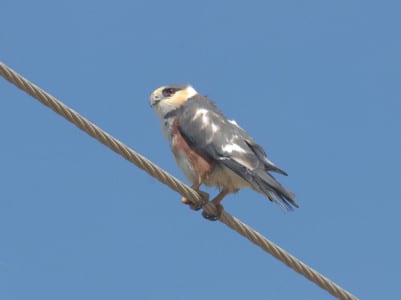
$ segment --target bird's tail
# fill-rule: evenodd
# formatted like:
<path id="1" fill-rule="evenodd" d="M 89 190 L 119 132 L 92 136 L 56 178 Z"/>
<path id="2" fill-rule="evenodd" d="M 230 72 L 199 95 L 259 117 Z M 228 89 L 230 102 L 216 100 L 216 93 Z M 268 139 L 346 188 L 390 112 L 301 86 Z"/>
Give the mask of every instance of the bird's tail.
<path id="1" fill-rule="evenodd" d="M 260 192 L 266 195 L 270 200 L 286 210 L 291 210 L 295 207 L 298 208 L 299 206 L 295 199 L 295 194 L 285 189 L 272 175 L 268 173 L 263 170 L 258 170 L 254 176 L 254 180 Z"/>

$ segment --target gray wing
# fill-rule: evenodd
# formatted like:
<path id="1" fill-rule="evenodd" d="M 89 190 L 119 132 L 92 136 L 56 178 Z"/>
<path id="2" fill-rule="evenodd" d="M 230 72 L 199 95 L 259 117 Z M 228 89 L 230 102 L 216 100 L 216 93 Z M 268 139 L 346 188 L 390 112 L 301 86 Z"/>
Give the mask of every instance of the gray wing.
<path id="1" fill-rule="evenodd" d="M 260 145 L 256 144 L 254 140 L 234 121 L 229 121 L 229 122 L 237 127 L 241 134 L 241 136 L 248 146 L 254 153 L 261 162 L 263 162 L 266 171 L 273 171 L 279 173 L 283 175 L 288 176 L 288 174 L 283 170 L 279 168 L 273 163 L 269 160 L 267 159 L 267 155 L 263 148 Z"/>
<path id="2" fill-rule="evenodd" d="M 213 102 L 205 97 L 197 95 L 186 102 L 180 107 L 177 114 L 178 118 L 179 130 L 190 146 L 195 149 L 198 153 L 207 159 L 216 160 L 230 169 L 245 180 L 249 182 L 255 189 L 263 193 L 272 201 L 287 209 L 291 209 L 291 205 L 298 207 L 298 204 L 294 200 L 294 195 L 283 187 L 268 171 L 274 171 L 286 175 L 284 171 L 280 169 L 267 159 L 266 154 L 262 147 L 255 143 L 251 137 L 240 127 L 234 122 L 228 120 L 218 109 Z"/>

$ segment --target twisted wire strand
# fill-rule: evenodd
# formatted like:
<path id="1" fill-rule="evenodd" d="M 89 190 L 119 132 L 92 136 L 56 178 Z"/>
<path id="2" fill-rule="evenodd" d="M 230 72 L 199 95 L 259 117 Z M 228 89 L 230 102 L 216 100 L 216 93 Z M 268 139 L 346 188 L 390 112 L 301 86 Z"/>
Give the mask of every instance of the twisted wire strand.
<path id="1" fill-rule="evenodd" d="M 190 200 L 193 204 L 198 205 L 203 204 L 204 199 L 195 191 L 150 161 L 107 133 L 49 94 L 17 73 L 0 61 L 0 75 L 4 78 L 42 103 L 63 117 L 94 138 L 163 183 Z M 337 298 L 346 300 L 357 299 L 355 296 L 316 271 L 273 243 L 256 231 L 236 218 L 223 211 L 220 221 L 246 238 L 285 264 Z M 208 214 L 215 214 L 216 208 L 212 202 L 208 202 L 203 208 Z"/>

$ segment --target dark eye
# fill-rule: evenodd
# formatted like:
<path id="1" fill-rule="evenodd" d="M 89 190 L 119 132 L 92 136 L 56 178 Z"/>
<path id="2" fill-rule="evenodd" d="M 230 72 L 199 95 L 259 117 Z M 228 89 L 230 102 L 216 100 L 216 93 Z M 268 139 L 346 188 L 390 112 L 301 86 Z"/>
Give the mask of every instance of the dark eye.
<path id="1" fill-rule="evenodd" d="M 168 97 L 170 97 L 176 93 L 176 90 L 173 88 L 167 88 L 163 90 L 163 96 Z"/>

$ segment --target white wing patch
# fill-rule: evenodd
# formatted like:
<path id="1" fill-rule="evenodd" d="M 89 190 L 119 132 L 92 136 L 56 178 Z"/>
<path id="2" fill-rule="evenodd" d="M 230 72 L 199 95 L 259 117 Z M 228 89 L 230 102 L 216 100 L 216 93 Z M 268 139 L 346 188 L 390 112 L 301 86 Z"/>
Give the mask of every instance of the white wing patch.
<path id="1" fill-rule="evenodd" d="M 202 124 L 201 128 L 205 128 L 205 127 L 209 126 L 210 121 L 209 114 L 210 112 L 208 110 L 204 109 L 197 109 L 195 113 L 193 119 L 192 117 L 192 121 L 194 121 L 199 118 L 201 118 L 202 122 Z"/>
<path id="2" fill-rule="evenodd" d="M 236 121 L 234 120 L 228 120 L 228 122 L 238 127 L 240 127 Z"/>
<path id="3" fill-rule="evenodd" d="M 239 146 L 240 145 L 234 144 L 225 144 L 222 148 L 223 151 L 232 154 L 230 153 L 236 152 L 241 153 L 245 153 L 248 152 Z"/>
<path id="4" fill-rule="evenodd" d="M 202 117 L 202 121 L 206 114 L 208 114 L 208 110 L 201 108 L 203 109 L 197 109 L 192 119 L 192 121 L 194 121 L 199 118 Z"/>
<path id="5" fill-rule="evenodd" d="M 212 122 L 210 125 L 210 127 L 212 131 L 212 132 L 209 137 L 208 137 L 206 142 L 209 144 L 210 143 L 212 143 L 215 136 L 215 135 L 220 128 L 218 125 Z M 203 126 L 202 124 L 202 128 L 204 128 L 207 126 Z"/>
<path id="6" fill-rule="evenodd" d="M 235 158 L 231 158 L 235 161 L 241 165 L 242 165 L 251 170 L 255 169 L 254 168 L 250 163 L 250 162 L 246 160 L 241 158 L 242 157 L 233 157 Z"/>

